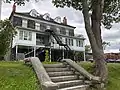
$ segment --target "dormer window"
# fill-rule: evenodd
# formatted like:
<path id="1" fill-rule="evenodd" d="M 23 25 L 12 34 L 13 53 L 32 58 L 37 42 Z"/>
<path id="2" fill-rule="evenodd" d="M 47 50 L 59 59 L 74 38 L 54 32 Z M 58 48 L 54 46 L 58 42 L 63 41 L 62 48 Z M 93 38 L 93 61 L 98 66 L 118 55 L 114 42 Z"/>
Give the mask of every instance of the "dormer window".
<path id="1" fill-rule="evenodd" d="M 46 20 L 50 20 L 49 16 L 46 16 Z"/>
<path id="2" fill-rule="evenodd" d="M 34 17 L 38 17 L 39 15 L 39 13 L 34 9 L 33 8 L 30 12 L 30 15 Z"/>
<path id="3" fill-rule="evenodd" d="M 59 22 L 57 23 L 61 23 L 61 16 L 60 18 L 59 16 L 55 18 L 54 21 Z"/>
<path id="4" fill-rule="evenodd" d="M 50 20 L 50 14 L 46 13 L 43 15 L 44 20 L 45 19 L 46 20 Z"/>

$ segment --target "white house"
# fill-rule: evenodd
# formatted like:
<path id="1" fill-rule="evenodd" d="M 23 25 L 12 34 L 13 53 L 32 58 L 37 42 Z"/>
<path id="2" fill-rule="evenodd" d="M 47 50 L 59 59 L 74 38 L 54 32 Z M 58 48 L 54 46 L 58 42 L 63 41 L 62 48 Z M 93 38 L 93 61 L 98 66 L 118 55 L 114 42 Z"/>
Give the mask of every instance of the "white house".
<path id="1" fill-rule="evenodd" d="M 55 60 L 61 57 L 62 58 L 68 58 L 73 57 L 70 53 L 74 52 L 79 51 L 84 53 L 85 51 L 85 46 L 84 42 L 85 38 L 82 36 L 76 36 L 74 33 L 74 31 L 75 27 L 67 24 L 67 20 L 65 16 L 63 19 L 63 21 L 61 21 L 61 17 L 59 17 L 59 16 L 54 19 L 52 19 L 48 13 L 47 13 L 43 15 L 40 14 L 35 10 L 34 9 L 29 12 L 25 13 L 26 12 L 12 12 L 10 18 L 11 21 L 16 28 L 17 30 L 17 36 L 13 38 L 12 48 L 13 48 L 12 52 L 13 52 L 15 58 L 18 59 L 19 55 L 25 55 L 25 57 L 32 56 L 39 56 L 39 54 L 41 54 L 43 50 L 49 50 L 50 55 L 50 59 L 53 60 L 53 59 Z M 68 49 L 64 47 L 69 47 L 70 50 L 69 54 L 68 56 L 67 52 L 69 50 L 65 50 Z M 50 30 L 54 33 L 46 32 L 46 30 Z M 44 60 L 44 55 L 40 55 L 41 58 L 42 56 Z M 60 42 L 64 45 L 59 45 L 61 44 L 58 42 Z M 57 40 L 58 38 L 59 40 L 59 41 Z"/>

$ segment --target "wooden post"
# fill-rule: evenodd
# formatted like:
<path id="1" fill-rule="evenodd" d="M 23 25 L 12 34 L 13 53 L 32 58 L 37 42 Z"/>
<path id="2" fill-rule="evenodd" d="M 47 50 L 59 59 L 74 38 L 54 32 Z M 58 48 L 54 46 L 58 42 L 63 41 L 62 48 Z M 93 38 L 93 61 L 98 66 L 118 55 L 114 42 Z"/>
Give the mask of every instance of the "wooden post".
<path id="1" fill-rule="evenodd" d="M 86 61 L 85 51 L 83 51 L 84 57 L 84 61 Z"/>
<path id="2" fill-rule="evenodd" d="M 17 59 L 18 49 L 18 45 L 16 45 L 16 61 Z"/>
<path id="3" fill-rule="evenodd" d="M 34 57 L 36 57 L 36 47 L 34 45 Z"/>
<path id="4" fill-rule="evenodd" d="M 62 48 L 63 50 L 63 60 L 64 58 L 64 48 Z"/>

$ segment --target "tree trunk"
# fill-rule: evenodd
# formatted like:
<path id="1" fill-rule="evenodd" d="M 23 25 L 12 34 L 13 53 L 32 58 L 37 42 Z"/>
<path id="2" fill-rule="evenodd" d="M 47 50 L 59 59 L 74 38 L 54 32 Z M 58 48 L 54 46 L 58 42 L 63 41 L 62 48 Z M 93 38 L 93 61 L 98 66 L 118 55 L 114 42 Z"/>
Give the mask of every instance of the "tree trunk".
<path id="1" fill-rule="evenodd" d="M 91 22 L 92 26 L 91 24 L 92 28 L 92 30 L 96 40 L 98 46 L 102 51 L 103 49 L 102 45 L 101 32 L 101 26 L 102 12 L 102 7 L 103 3 L 101 6 L 101 0 L 92 0 L 92 9 Z"/>
<path id="2" fill-rule="evenodd" d="M 101 53 L 101 56 L 94 54 L 97 52 L 93 50 L 93 57 L 95 61 L 95 68 L 96 66 L 95 71 L 95 75 L 102 77 L 102 81 L 106 81 L 107 77 L 107 69 L 105 64 L 106 64 L 105 60 L 104 55 L 102 44 L 101 33 L 101 22 L 103 10 L 104 2 L 104 0 L 92 0 L 92 14 L 91 18 L 92 30 L 96 40 L 97 45 Z"/>
<path id="3" fill-rule="evenodd" d="M 96 75 L 100 76 L 101 77 L 101 81 L 105 82 L 107 78 L 107 70 L 106 65 L 104 59 L 104 55 L 101 42 L 102 38 L 101 40 L 101 31 L 99 31 L 100 29 L 100 21 L 99 21 L 95 23 L 97 26 L 94 25 L 94 26 L 91 30 L 90 20 L 89 10 L 88 7 L 87 0 L 83 0 L 83 5 L 82 3 L 83 7 L 83 17 L 84 15 L 85 28 L 90 42 L 93 53 L 93 56 L 95 61 L 96 71 Z M 99 35 L 95 35 L 97 34 L 92 30 L 94 28 L 95 31 L 97 29 L 98 32 L 97 33 Z"/>

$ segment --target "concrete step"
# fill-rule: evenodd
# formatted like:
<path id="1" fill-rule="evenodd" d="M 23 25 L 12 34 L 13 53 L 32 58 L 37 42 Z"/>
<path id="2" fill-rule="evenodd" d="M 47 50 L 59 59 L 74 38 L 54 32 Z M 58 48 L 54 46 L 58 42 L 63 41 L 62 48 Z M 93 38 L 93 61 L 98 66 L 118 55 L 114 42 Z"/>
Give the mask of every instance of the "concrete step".
<path id="1" fill-rule="evenodd" d="M 77 80 L 79 78 L 75 75 L 71 75 L 67 76 L 62 76 L 54 77 L 50 77 L 53 82 L 59 82 L 72 80 Z"/>
<path id="2" fill-rule="evenodd" d="M 78 85 L 83 84 L 83 80 L 74 80 L 70 81 L 60 82 L 55 83 L 60 87 L 58 88 L 62 88 L 65 87 L 63 88 L 68 87 Z"/>
<path id="3" fill-rule="evenodd" d="M 62 72 L 69 71 L 69 69 L 67 68 L 45 68 L 47 72 L 61 72 L 64 71 Z"/>
<path id="4" fill-rule="evenodd" d="M 48 72 L 48 74 L 51 78 L 51 75 L 53 77 L 58 76 L 62 76 L 73 75 L 73 72 L 71 71 L 66 71 L 64 72 Z"/>
<path id="5" fill-rule="evenodd" d="M 89 87 L 89 85 L 77 85 L 79 86 L 74 86 L 65 88 L 57 89 L 58 90 L 87 90 Z"/>
<path id="6" fill-rule="evenodd" d="M 46 68 L 59 68 L 57 67 L 61 68 L 66 66 L 62 63 L 57 63 L 59 64 L 44 64 L 42 65 Z"/>

